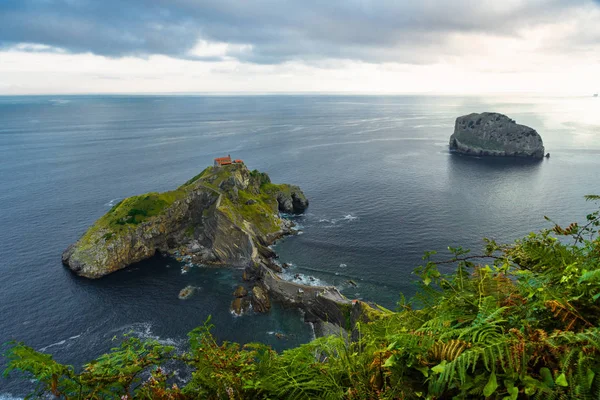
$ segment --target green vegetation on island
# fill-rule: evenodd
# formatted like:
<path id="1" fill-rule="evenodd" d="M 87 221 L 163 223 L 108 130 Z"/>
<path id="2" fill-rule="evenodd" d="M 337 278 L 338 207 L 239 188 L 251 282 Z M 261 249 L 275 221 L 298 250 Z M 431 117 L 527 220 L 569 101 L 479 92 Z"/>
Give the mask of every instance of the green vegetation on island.
<path id="1" fill-rule="evenodd" d="M 563 227 L 558 225 L 505 245 L 488 240 L 481 254 L 476 255 L 460 248 L 451 248 L 452 259 L 434 262 L 435 252 L 425 254 L 424 265 L 416 269 L 418 292 L 411 300 L 400 299 L 397 311 L 378 314 L 371 322 L 357 322 L 351 339 L 342 335 L 322 337 L 301 346 L 278 353 L 263 344 L 220 343 L 211 335 L 209 322 L 189 333 L 189 347 L 184 353 L 154 341 L 128 337 L 108 353 L 78 369 L 57 363 L 52 357 L 19 343 L 9 344 L 5 354 L 8 364 L 5 375 L 19 374 L 38 383 L 32 397 L 48 394 L 65 399 L 448 399 L 598 399 L 600 394 L 600 210 L 586 216 L 586 222 Z M 172 379 L 178 371 L 188 371 L 186 383 L 181 386 Z M 440 264 L 456 266 L 450 275 L 439 271 Z M 589 200 L 600 201 L 600 196 L 588 196 Z"/>

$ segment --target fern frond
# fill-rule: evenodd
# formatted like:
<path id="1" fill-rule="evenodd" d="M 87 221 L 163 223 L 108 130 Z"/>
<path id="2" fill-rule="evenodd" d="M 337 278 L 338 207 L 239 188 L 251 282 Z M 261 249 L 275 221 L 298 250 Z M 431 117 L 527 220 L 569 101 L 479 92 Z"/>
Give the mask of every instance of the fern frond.
<path id="1" fill-rule="evenodd" d="M 593 325 L 580 315 L 580 314 L 572 305 L 567 302 L 564 304 L 556 300 L 549 300 L 545 302 L 545 306 L 549 308 L 553 314 L 555 318 L 557 318 L 562 322 L 566 324 L 565 330 L 569 331 L 573 329 L 578 322 L 582 325 L 589 327 Z"/>
<path id="2" fill-rule="evenodd" d="M 451 340 L 447 342 L 436 342 L 429 350 L 429 357 L 434 360 L 439 361 L 445 360 L 448 361 L 452 361 L 458 357 L 464 350 L 470 346 L 470 343 L 460 340 Z"/>

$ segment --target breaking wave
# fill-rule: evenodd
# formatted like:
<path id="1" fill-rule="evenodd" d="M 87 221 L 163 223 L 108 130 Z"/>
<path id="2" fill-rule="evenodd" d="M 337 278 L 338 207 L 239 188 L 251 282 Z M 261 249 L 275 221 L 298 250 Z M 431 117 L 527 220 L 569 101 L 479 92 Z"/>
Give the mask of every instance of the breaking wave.
<path id="1" fill-rule="evenodd" d="M 81 334 L 77 334 L 79 335 L 70 336 L 69 338 L 61 340 L 57 342 L 50 344 L 39 349 L 40 352 L 44 352 L 48 349 L 53 347 L 62 346 L 66 344 L 70 344 L 67 342 L 75 340 L 81 337 L 83 335 Z"/>
<path id="2" fill-rule="evenodd" d="M 295 272 L 287 270 L 281 274 L 283 278 L 288 281 L 305 285 L 310 286 L 330 286 L 327 282 L 313 276 Z"/>
<path id="3" fill-rule="evenodd" d="M 112 207 L 116 205 L 122 198 L 115 198 L 104 204 L 107 207 Z"/>
<path id="4" fill-rule="evenodd" d="M 322 224 L 328 224 L 333 225 L 337 224 L 341 222 L 351 222 L 356 220 L 360 217 L 350 214 L 348 214 L 344 216 L 339 218 L 321 218 L 317 221 Z"/>
<path id="5" fill-rule="evenodd" d="M 149 340 L 154 340 L 163 345 L 167 345 L 177 347 L 175 348 L 180 348 L 183 344 L 185 340 L 181 339 L 180 340 L 169 338 L 162 338 L 152 332 L 152 323 L 148 322 L 143 322 L 141 323 L 135 323 L 118 328 L 111 331 L 113 333 L 130 334 L 140 339 Z"/>

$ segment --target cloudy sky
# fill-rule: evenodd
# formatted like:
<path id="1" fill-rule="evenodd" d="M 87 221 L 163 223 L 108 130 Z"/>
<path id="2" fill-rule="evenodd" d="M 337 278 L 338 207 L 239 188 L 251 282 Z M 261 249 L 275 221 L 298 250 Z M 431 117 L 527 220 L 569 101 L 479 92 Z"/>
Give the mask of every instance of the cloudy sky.
<path id="1" fill-rule="evenodd" d="M 0 94 L 72 93 L 247 92 L 463 93 L 528 92 L 587 94 L 600 91 L 600 0 L 211 0 L 0 0 Z"/>

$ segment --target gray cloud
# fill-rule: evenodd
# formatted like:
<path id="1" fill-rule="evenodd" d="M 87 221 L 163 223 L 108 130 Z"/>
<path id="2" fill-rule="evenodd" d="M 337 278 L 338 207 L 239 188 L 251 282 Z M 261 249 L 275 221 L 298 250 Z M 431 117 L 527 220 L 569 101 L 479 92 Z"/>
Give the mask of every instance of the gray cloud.
<path id="1" fill-rule="evenodd" d="M 520 2 L 469 0 L 438 1 L 362 0 L 142 0 L 5 0 L 0 5 L 0 46 L 6 47 L 22 42 L 37 43 L 61 48 L 74 53 L 86 52 L 113 57 L 161 54 L 181 58 L 195 58 L 188 54 L 199 38 L 212 41 L 252 45 L 252 51 L 239 52 L 234 50 L 228 55 L 247 62 L 275 64 L 290 60 L 313 62 L 329 58 L 351 59 L 371 62 L 392 61 L 410 63 L 429 63 L 454 54 L 455 49 L 445 45 L 449 34 L 474 33 L 517 37 L 521 28 L 559 21 L 570 12 L 586 6 L 600 7 L 599 0 L 524 0 Z M 218 60 L 218 57 L 203 57 L 202 60 Z"/>

